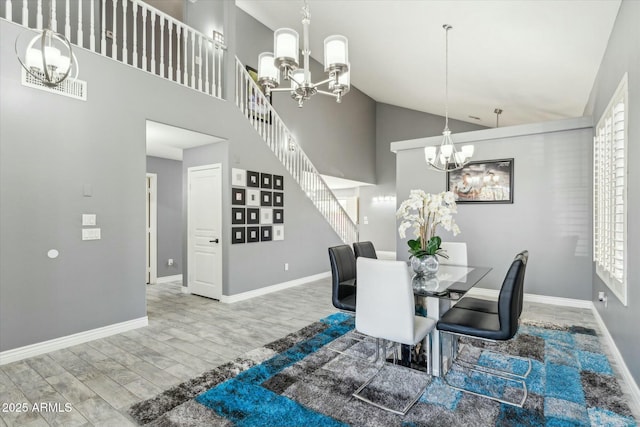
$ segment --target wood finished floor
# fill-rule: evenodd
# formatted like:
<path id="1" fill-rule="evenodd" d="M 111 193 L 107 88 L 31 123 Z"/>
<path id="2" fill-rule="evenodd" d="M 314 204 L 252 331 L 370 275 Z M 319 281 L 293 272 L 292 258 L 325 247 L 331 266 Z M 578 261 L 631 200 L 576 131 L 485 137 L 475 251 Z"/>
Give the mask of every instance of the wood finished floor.
<path id="1" fill-rule="evenodd" d="M 330 279 L 311 283 L 232 304 L 223 304 L 209 299 L 182 293 L 178 282 L 147 286 L 147 301 L 149 326 L 16 362 L 0 367 L 0 402 L 25 403 L 30 409 L 26 412 L 0 412 L 0 426 L 110 426 L 121 427 L 136 425 L 125 412 L 131 404 L 152 397 L 160 392 L 253 349 L 299 329 L 335 311 L 330 302 Z M 526 303 L 521 319 L 562 324 L 577 324 L 600 331 L 591 310 Z M 42 402 L 59 403 L 62 409 L 67 402 L 72 409 L 68 412 L 32 412 L 31 407 Z M 615 372 L 619 371 L 607 349 Z"/>

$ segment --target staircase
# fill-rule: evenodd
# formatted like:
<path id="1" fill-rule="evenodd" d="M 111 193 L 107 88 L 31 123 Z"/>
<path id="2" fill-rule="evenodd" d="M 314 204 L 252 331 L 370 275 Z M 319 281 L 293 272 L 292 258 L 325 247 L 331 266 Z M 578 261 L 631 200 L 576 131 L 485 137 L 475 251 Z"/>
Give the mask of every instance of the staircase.
<path id="1" fill-rule="evenodd" d="M 74 46 L 74 50 L 80 47 L 213 97 L 222 99 L 223 69 L 226 47 L 220 39 L 207 36 L 140 0 L 93 0 L 89 1 L 23 0 L 0 0 L 0 16 L 8 21 L 38 30 L 48 27 L 63 34 Z M 358 240 L 358 229 L 318 172 L 240 61 L 236 58 L 235 77 L 236 81 L 235 102 L 258 133 L 346 245 Z M 74 95 L 75 86 L 82 83 L 82 69 L 77 82 L 65 80 L 59 87 L 50 88 L 41 84 L 39 89 Z M 23 54 L 30 39 L 35 36 L 36 32 L 22 35 L 22 44 L 15 48 Z M 29 74 L 23 71 L 23 83 L 32 86 L 38 82 L 29 80 Z M 86 95 L 86 85 L 82 91 Z"/>
<path id="2" fill-rule="evenodd" d="M 242 63 L 236 57 L 236 85 L 235 100 L 237 107 L 241 110 L 264 141 L 332 227 L 344 243 L 350 245 L 358 240 L 358 233 L 357 226 L 351 219 L 302 149 L 295 141 L 291 133 Z"/>

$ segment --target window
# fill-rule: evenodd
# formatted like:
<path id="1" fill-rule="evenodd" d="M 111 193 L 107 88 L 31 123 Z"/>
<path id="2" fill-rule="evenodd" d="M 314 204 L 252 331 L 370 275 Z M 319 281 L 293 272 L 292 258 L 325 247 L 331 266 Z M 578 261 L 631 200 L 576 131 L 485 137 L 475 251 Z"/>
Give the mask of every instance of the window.
<path id="1" fill-rule="evenodd" d="M 595 128 L 594 137 L 594 195 L 593 231 L 594 261 L 596 265 L 596 273 L 620 300 L 623 304 L 627 305 L 627 210 L 626 206 L 627 192 L 627 99 L 627 75 L 625 74 L 614 95 Z"/>

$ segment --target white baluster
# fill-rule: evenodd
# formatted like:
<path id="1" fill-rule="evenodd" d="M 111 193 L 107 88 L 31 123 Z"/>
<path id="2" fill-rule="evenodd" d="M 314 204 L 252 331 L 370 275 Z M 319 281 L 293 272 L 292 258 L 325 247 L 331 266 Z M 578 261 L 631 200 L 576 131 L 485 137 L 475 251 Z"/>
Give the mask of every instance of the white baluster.
<path id="1" fill-rule="evenodd" d="M 199 59 L 198 78 L 198 90 L 202 91 L 202 64 L 203 60 L 202 51 L 202 37 L 200 34 L 198 37 L 198 54 L 200 61 Z"/>
<path id="2" fill-rule="evenodd" d="M 191 87 L 195 89 L 196 85 L 195 74 L 195 33 L 191 31 L 191 83 Z"/>
<path id="3" fill-rule="evenodd" d="M 112 0 L 112 49 L 111 56 L 113 59 L 117 59 L 117 0 Z"/>
<path id="4" fill-rule="evenodd" d="M 65 37 L 70 40 L 71 36 L 70 15 L 70 7 L 69 0 L 66 0 L 65 5 Z"/>
<path id="5" fill-rule="evenodd" d="M 239 88 L 239 84 L 236 83 L 239 82 L 238 75 L 239 65 L 238 61 L 236 61 L 235 74 L 236 79 L 235 98 L 236 106 L 240 108 L 241 111 L 242 109 L 240 103 Z"/>
<path id="6" fill-rule="evenodd" d="M 168 45 L 169 43 L 168 50 L 169 59 L 168 62 L 168 75 L 169 79 L 173 80 L 174 79 L 173 74 L 173 64 L 172 57 L 173 59 L 172 50 L 173 27 L 173 22 L 170 20 L 167 21 L 168 25 L 168 31 L 169 29 L 168 39 Z"/>
<path id="7" fill-rule="evenodd" d="M 212 52 L 211 77 L 212 91 L 212 95 L 218 97 L 217 90 L 217 70 L 216 72 L 217 67 L 218 47 L 216 42 L 214 41 L 212 45 Z"/>
<path id="8" fill-rule="evenodd" d="M 23 0 L 22 15 L 22 25 L 29 27 L 28 13 L 28 7 L 27 0 Z"/>
<path id="9" fill-rule="evenodd" d="M 150 34 L 151 40 L 151 73 L 155 74 L 156 70 L 155 57 L 155 23 L 156 17 L 155 13 L 152 9 L 150 12 L 151 18 L 151 30 Z"/>
<path id="10" fill-rule="evenodd" d="M 146 40 L 147 28 L 147 9 L 142 5 L 142 17 L 143 25 L 142 32 L 143 36 L 142 47 L 142 67 L 144 71 L 147 71 L 147 44 Z"/>
<path id="11" fill-rule="evenodd" d="M 101 51 L 100 53 L 106 57 L 106 12 L 105 14 L 106 8 L 106 0 L 102 0 L 102 5 L 101 14 L 102 18 L 101 25 Z"/>
<path id="12" fill-rule="evenodd" d="M 205 52 L 204 56 L 205 64 L 205 92 L 210 95 L 209 76 L 209 47 L 208 49 L 210 42 L 207 40 L 205 40 Z"/>
<path id="13" fill-rule="evenodd" d="M 128 59 L 127 36 L 127 6 L 130 0 L 123 0 L 122 5 L 123 5 L 122 10 L 123 10 L 122 17 L 123 36 L 122 39 L 122 62 L 128 65 Z"/>
<path id="14" fill-rule="evenodd" d="M 221 93 L 222 87 L 222 73 L 221 69 L 223 60 L 223 51 L 221 47 L 217 47 L 218 54 L 216 79 L 217 89 L 217 97 L 220 98 L 222 97 Z"/>
<path id="15" fill-rule="evenodd" d="M 181 26 L 178 24 L 176 24 L 176 51 L 177 49 L 176 56 L 176 82 L 180 83 L 181 75 L 180 63 L 181 61 L 181 42 L 180 44 L 181 36 Z"/>
<path id="16" fill-rule="evenodd" d="M 183 39 L 183 53 L 184 57 L 183 66 L 183 84 L 187 86 L 189 85 L 188 76 L 188 71 L 187 50 L 187 39 L 189 34 L 188 32 L 188 28 L 186 27 L 184 28 Z"/>
<path id="17" fill-rule="evenodd" d="M 164 23 L 165 19 L 161 14 L 160 16 L 159 24 L 160 26 L 160 76 L 163 77 L 165 76 L 164 57 Z"/>
<path id="18" fill-rule="evenodd" d="M 90 50 L 94 52 L 95 52 L 95 5 L 94 7 L 95 1 L 90 1 L 90 41 Z"/>
<path id="19" fill-rule="evenodd" d="M 83 36 L 83 16 L 82 5 L 83 1 L 79 0 L 78 3 L 78 18 L 77 39 L 77 45 L 83 47 L 84 47 Z"/>
<path id="20" fill-rule="evenodd" d="M 133 35 L 132 33 L 133 38 L 132 47 L 133 47 L 132 54 L 133 66 L 137 68 L 139 67 L 139 59 L 137 45 L 137 21 L 138 7 L 138 3 L 134 1 L 132 4 L 133 29 Z"/>
<path id="21" fill-rule="evenodd" d="M 51 24 L 51 29 L 55 32 L 57 32 L 57 8 L 56 1 L 50 0 L 51 2 L 51 18 L 50 16 Z"/>
<path id="22" fill-rule="evenodd" d="M 6 0 L 5 5 L 6 3 L 5 10 L 5 18 L 10 21 L 12 21 L 12 1 L 10 0 Z"/>
<path id="23" fill-rule="evenodd" d="M 43 29 L 43 23 L 42 4 L 42 0 L 38 0 L 37 3 L 36 22 L 36 28 L 39 29 Z"/>

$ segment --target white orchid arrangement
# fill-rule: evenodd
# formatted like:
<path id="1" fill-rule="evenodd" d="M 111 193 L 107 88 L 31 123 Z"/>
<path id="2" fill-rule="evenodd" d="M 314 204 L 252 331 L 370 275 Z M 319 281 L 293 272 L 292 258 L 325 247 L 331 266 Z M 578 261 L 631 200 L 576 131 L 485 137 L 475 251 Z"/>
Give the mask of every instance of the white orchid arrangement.
<path id="1" fill-rule="evenodd" d="M 409 198 L 402 202 L 396 214 L 397 218 L 403 219 L 398 229 L 400 237 L 406 238 L 406 231 L 412 227 L 416 238 L 408 241 L 409 251 L 412 256 L 419 257 L 426 255 L 438 255 L 447 258 L 446 254 L 440 247 L 442 241 L 440 237 L 435 234 L 437 225 L 442 226 L 445 230 L 453 232 L 454 236 L 460 233 L 460 229 L 453 219 L 453 214 L 457 213 L 454 193 L 449 191 L 436 194 L 426 193 L 422 190 L 411 190 Z"/>

